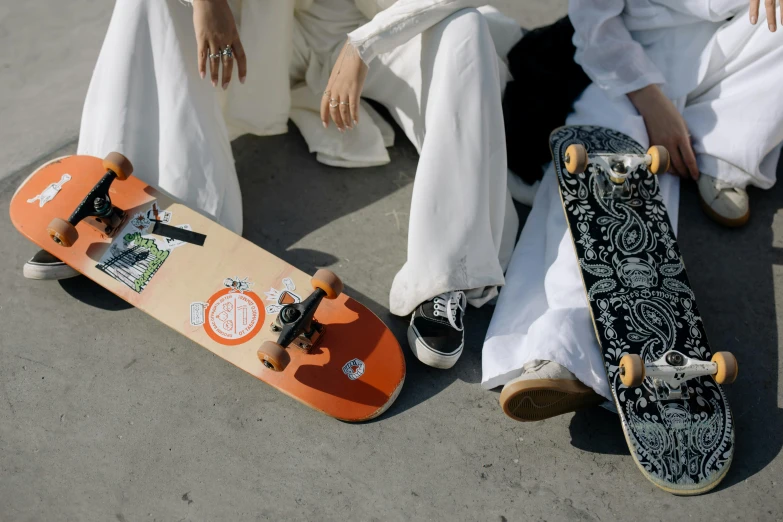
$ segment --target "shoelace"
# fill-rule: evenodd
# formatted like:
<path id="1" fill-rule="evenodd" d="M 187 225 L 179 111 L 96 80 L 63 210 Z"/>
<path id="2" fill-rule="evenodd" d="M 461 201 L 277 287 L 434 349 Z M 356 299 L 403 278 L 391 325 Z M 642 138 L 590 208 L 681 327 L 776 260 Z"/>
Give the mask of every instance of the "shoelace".
<path id="1" fill-rule="evenodd" d="M 457 310 L 459 310 L 464 314 L 467 302 L 465 293 L 461 291 L 453 291 L 438 295 L 434 299 L 434 316 L 445 316 L 453 328 L 458 331 L 463 331 L 463 325 L 457 326 L 456 322 L 457 316 Z"/>

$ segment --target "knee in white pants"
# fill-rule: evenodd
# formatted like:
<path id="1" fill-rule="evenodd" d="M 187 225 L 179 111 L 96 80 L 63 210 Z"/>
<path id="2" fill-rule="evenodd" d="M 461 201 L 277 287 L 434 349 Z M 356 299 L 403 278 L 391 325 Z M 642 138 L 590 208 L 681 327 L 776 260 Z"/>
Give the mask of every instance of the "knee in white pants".
<path id="1" fill-rule="evenodd" d="M 465 8 L 454 13 L 433 26 L 431 30 L 441 33 L 440 40 L 440 44 L 444 46 L 444 49 L 453 50 L 460 46 L 464 46 L 466 41 L 476 39 L 480 40 L 487 39 L 491 41 L 491 37 L 487 23 L 482 14 L 476 8 Z"/>

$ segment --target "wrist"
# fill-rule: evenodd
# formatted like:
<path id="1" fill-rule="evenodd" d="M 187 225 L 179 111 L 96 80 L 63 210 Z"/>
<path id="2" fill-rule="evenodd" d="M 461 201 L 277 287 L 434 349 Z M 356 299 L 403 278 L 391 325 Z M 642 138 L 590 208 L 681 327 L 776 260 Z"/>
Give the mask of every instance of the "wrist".
<path id="1" fill-rule="evenodd" d="M 658 98 L 663 94 L 657 84 L 650 84 L 640 89 L 629 92 L 626 94 L 629 99 L 637 108 L 641 105 L 646 105 L 651 100 Z"/>

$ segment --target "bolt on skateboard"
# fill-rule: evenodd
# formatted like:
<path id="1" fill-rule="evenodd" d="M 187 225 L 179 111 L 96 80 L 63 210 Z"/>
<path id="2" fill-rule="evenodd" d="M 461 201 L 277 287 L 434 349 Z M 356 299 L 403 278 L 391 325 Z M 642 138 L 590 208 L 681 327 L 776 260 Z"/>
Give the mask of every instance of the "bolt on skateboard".
<path id="1" fill-rule="evenodd" d="M 573 242 L 598 343 L 602 351 L 609 385 L 632 457 L 646 478 L 667 492 L 690 496 L 712 490 L 726 475 L 734 453 L 734 420 L 721 384 L 733 383 L 739 370 L 735 357 L 729 352 L 712 353 L 655 175 L 669 169 L 669 154 L 664 147 L 653 146 L 646 152 L 636 141 L 618 131 L 592 126 L 565 126 L 551 132 L 550 145 L 564 211 Z"/>
<path id="2" fill-rule="evenodd" d="M 380 415 L 396 400 L 405 379 L 405 361 L 393 332 L 367 308 L 344 294 L 342 281 L 329 270 L 319 270 L 313 278 L 133 176 L 131 161 L 115 151 L 102 160 L 91 156 L 70 156 L 47 163 L 31 174 L 20 186 L 11 201 L 10 216 L 15 227 L 28 239 L 113 293 L 207 349 L 282 392 L 319 411 L 344 421 L 364 421 Z"/>

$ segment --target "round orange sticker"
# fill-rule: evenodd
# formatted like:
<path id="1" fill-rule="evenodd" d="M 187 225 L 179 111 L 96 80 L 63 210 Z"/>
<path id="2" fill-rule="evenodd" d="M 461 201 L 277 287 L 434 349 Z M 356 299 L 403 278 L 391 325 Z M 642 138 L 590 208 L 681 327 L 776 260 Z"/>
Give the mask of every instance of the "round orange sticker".
<path id="1" fill-rule="evenodd" d="M 210 297 L 204 326 L 206 333 L 216 342 L 226 345 L 236 345 L 241 344 L 253 338 L 259 331 L 264 323 L 265 311 L 261 299 L 251 291 L 240 292 L 227 287 Z"/>

